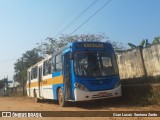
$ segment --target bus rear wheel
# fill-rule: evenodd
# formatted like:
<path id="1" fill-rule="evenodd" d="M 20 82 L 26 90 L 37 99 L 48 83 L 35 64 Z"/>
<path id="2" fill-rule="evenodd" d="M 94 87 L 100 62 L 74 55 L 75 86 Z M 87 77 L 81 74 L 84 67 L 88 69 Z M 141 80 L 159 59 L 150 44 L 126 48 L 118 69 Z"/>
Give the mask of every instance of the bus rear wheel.
<path id="1" fill-rule="evenodd" d="M 37 96 L 35 89 L 33 95 L 34 93 L 34 102 L 39 103 L 40 101 L 40 100 Z"/>
<path id="2" fill-rule="evenodd" d="M 63 107 L 67 106 L 67 101 L 66 103 L 65 98 L 62 90 L 61 87 L 58 91 L 58 101 L 60 106 Z"/>

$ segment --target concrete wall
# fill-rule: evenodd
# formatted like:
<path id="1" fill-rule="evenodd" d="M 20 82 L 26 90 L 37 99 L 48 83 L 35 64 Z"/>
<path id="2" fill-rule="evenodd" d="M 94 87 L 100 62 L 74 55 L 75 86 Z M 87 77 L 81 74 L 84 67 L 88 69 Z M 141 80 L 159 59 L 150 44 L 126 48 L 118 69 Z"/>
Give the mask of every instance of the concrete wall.
<path id="1" fill-rule="evenodd" d="M 140 48 L 140 47 L 133 49 L 121 52 L 117 52 L 117 62 L 118 64 L 120 77 L 122 81 L 127 81 L 128 83 L 126 84 L 138 83 L 155 82 L 160 82 L 160 44 L 156 44 L 145 48 Z"/>
<path id="2" fill-rule="evenodd" d="M 160 44 L 152 46 L 151 46 L 144 49 L 143 50 L 143 57 L 146 70 L 147 76 L 159 76 L 160 74 Z"/>
<path id="3" fill-rule="evenodd" d="M 141 57 L 141 53 L 140 48 L 135 48 L 137 49 L 134 49 L 122 52 L 118 52 L 117 56 L 117 60 L 120 76 L 120 78 L 123 79 L 134 78 L 143 77 L 145 73 L 144 74 L 143 63 Z"/>

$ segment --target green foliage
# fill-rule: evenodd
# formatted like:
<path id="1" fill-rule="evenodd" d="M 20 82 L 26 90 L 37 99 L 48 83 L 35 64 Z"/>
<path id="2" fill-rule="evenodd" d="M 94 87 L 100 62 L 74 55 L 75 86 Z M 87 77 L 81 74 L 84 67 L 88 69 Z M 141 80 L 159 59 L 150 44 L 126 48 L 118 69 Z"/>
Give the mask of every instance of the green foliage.
<path id="1" fill-rule="evenodd" d="M 33 49 L 29 51 L 26 51 L 26 53 L 24 53 L 20 59 L 18 59 L 14 65 L 15 74 L 14 76 L 14 80 L 18 81 L 21 85 L 22 83 L 22 81 L 23 79 L 26 83 L 27 75 L 27 68 L 28 68 L 36 63 L 42 59 L 39 55 L 39 53 L 38 53 L 37 49 Z"/>
<path id="2" fill-rule="evenodd" d="M 138 47 L 130 43 L 127 44 L 132 48 L 132 49 Z"/>
<path id="3" fill-rule="evenodd" d="M 4 79 L 3 79 L 1 80 L 0 81 L 0 89 L 4 87 L 5 81 L 4 83 Z"/>
<path id="4" fill-rule="evenodd" d="M 144 47 L 145 43 L 145 40 L 143 39 L 140 44 L 139 46 Z"/>
<path id="5" fill-rule="evenodd" d="M 151 45 L 148 41 L 148 39 L 146 39 L 145 46 L 146 47 L 150 45 Z"/>
<path id="6" fill-rule="evenodd" d="M 149 43 L 148 40 L 149 39 L 143 39 L 140 44 L 139 46 L 144 47 L 145 44 L 145 48 L 146 47 L 153 44 L 157 44 L 160 43 L 160 36 L 157 37 L 155 37 L 152 43 L 152 44 Z M 139 47 L 130 43 L 127 44 L 132 48 L 132 49 L 137 47 Z"/>
<path id="7" fill-rule="evenodd" d="M 140 44 L 140 45 L 137 46 L 133 44 L 129 43 L 128 44 L 132 49 L 138 47 L 138 46 L 143 47 L 144 47 L 144 46 L 146 42 L 144 39 L 143 39 Z"/>
<path id="8" fill-rule="evenodd" d="M 157 37 L 155 37 L 152 43 L 152 44 L 156 44 L 159 43 L 159 36 Z"/>

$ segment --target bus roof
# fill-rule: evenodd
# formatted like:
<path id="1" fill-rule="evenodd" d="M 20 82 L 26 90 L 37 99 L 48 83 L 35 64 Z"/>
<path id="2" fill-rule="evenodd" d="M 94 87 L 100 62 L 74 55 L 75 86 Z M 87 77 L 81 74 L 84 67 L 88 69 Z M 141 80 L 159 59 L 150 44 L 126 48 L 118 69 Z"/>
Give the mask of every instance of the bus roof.
<path id="1" fill-rule="evenodd" d="M 67 49 L 71 49 L 73 46 L 77 46 L 81 44 L 103 44 L 104 46 L 104 44 L 109 46 L 112 47 L 111 43 L 103 42 L 89 41 L 75 41 L 77 42 L 73 42 L 69 43 L 65 46 L 53 54 L 51 55 L 48 55 L 43 59 L 39 62 L 33 65 L 29 68 L 28 69 L 28 70 L 41 64 L 46 60 L 50 59 L 50 58 L 54 56 L 52 55 L 57 56 L 56 55 L 61 53 L 65 50 Z M 98 47 L 100 47 L 99 45 Z"/>
<path id="2" fill-rule="evenodd" d="M 53 54 L 56 55 L 63 52 L 65 50 L 69 48 L 73 48 L 71 47 L 75 46 L 79 44 L 85 44 L 86 43 L 93 44 L 91 43 L 96 44 L 104 44 L 109 46 L 112 47 L 112 44 L 110 43 L 105 42 L 101 42 L 97 41 L 98 42 L 94 41 L 75 41 L 77 42 L 73 42 L 69 43 L 65 46 Z"/>
<path id="3" fill-rule="evenodd" d="M 47 55 L 45 58 L 35 64 L 28 68 L 28 70 L 37 66 L 44 62 L 44 61 L 49 59 L 53 57 L 53 55 Z"/>

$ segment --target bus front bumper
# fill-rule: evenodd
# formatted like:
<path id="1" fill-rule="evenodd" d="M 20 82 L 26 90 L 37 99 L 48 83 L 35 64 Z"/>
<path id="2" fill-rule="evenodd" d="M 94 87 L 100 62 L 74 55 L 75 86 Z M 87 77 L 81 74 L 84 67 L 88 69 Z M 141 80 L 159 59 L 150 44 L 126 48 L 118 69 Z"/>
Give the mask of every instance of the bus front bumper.
<path id="1" fill-rule="evenodd" d="M 120 85 L 116 88 L 111 90 L 97 91 L 83 91 L 79 89 L 75 88 L 74 93 L 75 97 L 75 101 L 84 101 L 91 100 L 100 99 L 107 98 L 118 97 L 122 96 L 121 89 L 121 85 Z"/>

